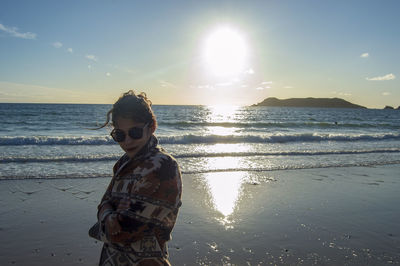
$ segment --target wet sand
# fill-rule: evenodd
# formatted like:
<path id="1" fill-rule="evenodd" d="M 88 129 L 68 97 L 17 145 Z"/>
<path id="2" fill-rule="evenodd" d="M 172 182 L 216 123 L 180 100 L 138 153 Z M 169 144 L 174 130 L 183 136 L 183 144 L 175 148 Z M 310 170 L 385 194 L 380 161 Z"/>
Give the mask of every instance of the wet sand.
<path id="1" fill-rule="evenodd" d="M 173 265 L 356 265 L 400 265 L 400 213 L 397 208 L 400 201 L 400 165 L 382 166 L 259 172 L 227 172 L 183 175 L 183 205 L 169 246 L 170 260 Z M 95 221 L 97 205 L 109 180 L 105 178 L 92 179 L 6 180 L 0 182 L 0 265 L 96 265 L 100 254 L 101 244 L 87 235 L 87 230 Z"/>

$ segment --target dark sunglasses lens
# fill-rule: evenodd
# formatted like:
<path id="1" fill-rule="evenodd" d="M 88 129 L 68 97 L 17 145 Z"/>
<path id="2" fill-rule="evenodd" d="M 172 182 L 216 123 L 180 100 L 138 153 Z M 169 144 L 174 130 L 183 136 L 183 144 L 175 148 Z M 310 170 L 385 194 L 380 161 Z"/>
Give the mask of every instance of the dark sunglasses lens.
<path id="1" fill-rule="evenodd" d="M 120 142 L 124 141 L 125 137 L 125 133 L 121 130 L 115 129 L 117 130 L 113 130 L 113 133 L 112 131 L 111 135 L 114 140 L 114 141 L 119 142 Z"/>
<path id="2" fill-rule="evenodd" d="M 129 136 L 133 139 L 141 139 L 143 135 L 143 128 L 139 128 L 135 127 L 129 130 Z"/>

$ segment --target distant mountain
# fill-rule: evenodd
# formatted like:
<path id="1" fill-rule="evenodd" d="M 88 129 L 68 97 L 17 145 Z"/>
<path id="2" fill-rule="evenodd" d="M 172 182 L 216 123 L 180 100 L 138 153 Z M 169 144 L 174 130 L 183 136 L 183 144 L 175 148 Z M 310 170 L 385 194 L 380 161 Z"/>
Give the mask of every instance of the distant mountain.
<path id="1" fill-rule="evenodd" d="M 278 99 L 274 97 L 270 97 L 257 104 L 251 106 L 259 106 L 282 107 L 306 107 L 329 108 L 366 108 L 366 107 L 354 104 L 339 98 L 298 98 L 282 99 Z"/>

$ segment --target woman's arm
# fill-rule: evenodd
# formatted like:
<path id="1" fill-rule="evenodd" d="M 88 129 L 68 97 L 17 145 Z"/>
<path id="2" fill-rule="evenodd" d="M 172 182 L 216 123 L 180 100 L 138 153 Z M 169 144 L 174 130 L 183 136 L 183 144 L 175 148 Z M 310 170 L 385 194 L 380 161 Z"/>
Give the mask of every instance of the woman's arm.
<path id="1" fill-rule="evenodd" d="M 97 217 L 99 222 L 103 222 L 107 216 L 113 212 L 115 210 L 114 209 L 111 203 L 111 192 L 113 185 L 113 180 L 111 180 L 110 184 L 109 184 L 105 193 L 103 196 L 101 201 L 98 207 Z"/>
<path id="2" fill-rule="evenodd" d="M 124 162 L 127 161 L 124 154 L 114 165 L 113 168 L 113 177 L 104 194 L 98 207 L 97 218 L 100 223 L 102 232 L 106 235 L 106 238 L 110 234 L 114 234 L 117 232 L 121 231 L 117 218 L 115 211 L 116 208 L 112 202 L 112 197 L 111 193 L 115 182 L 115 176 L 119 169 L 124 166 Z"/>
<path id="3" fill-rule="evenodd" d="M 116 243 L 129 243 L 143 238 L 145 232 L 157 228 L 163 228 L 168 230 L 172 230 L 176 220 L 181 197 L 181 175 L 176 161 L 169 157 L 160 160 L 161 166 L 149 172 L 138 181 L 135 186 L 130 192 L 128 197 L 121 199 L 115 213 L 118 215 L 112 215 L 118 222 L 121 227 L 121 232 L 110 236 L 110 241 Z M 115 220 L 110 220 L 113 224 Z"/>

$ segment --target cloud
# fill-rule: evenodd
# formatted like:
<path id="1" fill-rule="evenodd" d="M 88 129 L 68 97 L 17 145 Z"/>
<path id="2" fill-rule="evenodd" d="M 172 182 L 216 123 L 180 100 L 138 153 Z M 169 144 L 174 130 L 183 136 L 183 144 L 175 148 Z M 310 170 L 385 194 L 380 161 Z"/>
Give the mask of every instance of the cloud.
<path id="1" fill-rule="evenodd" d="M 85 58 L 86 58 L 93 61 L 97 62 L 98 60 L 98 58 L 94 55 L 86 55 Z"/>
<path id="2" fill-rule="evenodd" d="M 352 96 L 352 94 L 347 92 L 341 92 L 333 91 L 330 93 L 335 94 L 339 96 Z"/>
<path id="3" fill-rule="evenodd" d="M 382 95 L 384 96 L 388 96 L 392 94 L 389 92 L 383 92 Z"/>
<path id="4" fill-rule="evenodd" d="M 111 74 L 110 72 L 106 72 L 105 74 L 108 78 L 109 76 L 110 78 Z"/>
<path id="5" fill-rule="evenodd" d="M 259 86 L 255 88 L 257 90 L 261 90 L 273 88 L 270 86 L 274 83 L 271 81 L 262 81 L 259 85 Z"/>
<path id="6" fill-rule="evenodd" d="M 198 88 L 201 89 L 208 89 L 212 87 L 212 86 L 207 84 L 205 85 L 199 85 Z"/>
<path id="7" fill-rule="evenodd" d="M 232 82 L 230 81 L 226 82 L 221 82 L 214 85 L 216 86 L 223 87 L 227 87 L 232 85 Z"/>
<path id="8" fill-rule="evenodd" d="M 203 89 L 213 90 L 215 89 L 214 85 L 206 84 L 202 85 L 191 85 L 190 87 L 193 89 L 198 89 L 205 90 Z"/>
<path id="9" fill-rule="evenodd" d="M 263 85 L 269 85 L 273 83 L 272 81 L 264 81 L 260 84 Z"/>
<path id="10" fill-rule="evenodd" d="M 369 53 L 364 53 L 359 56 L 362 58 L 368 58 L 369 57 Z"/>
<path id="11" fill-rule="evenodd" d="M 370 78 L 367 77 L 366 80 L 371 81 L 382 81 L 393 80 L 397 77 L 393 74 L 391 73 L 384 76 L 381 76 Z"/>
<path id="12" fill-rule="evenodd" d="M 235 77 L 233 79 L 224 81 L 225 82 L 220 82 L 213 85 L 213 86 L 222 87 L 226 87 L 234 85 L 238 83 L 241 83 L 241 80 L 239 78 Z"/>
<path id="13" fill-rule="evenodd" d="M 72 54 L 73 53 L 73 49 L 72 48 L 68 48 L 67 51 Z"/>
<path id="14" fill-rule="evenodd" d="M 162 87 L 169 88 L 176 88 L 177 86 L 169 82 L 162 80 L 158 82 L 160 83 Z"/>
<path id="15" fill-rule="evenodd" d="M 55 42 L 51 44 L 53 45 L 52 46 L 56 48 L 60 48 L 64 45 L 60 42 Z"/>
<path id="16" fill-rule="evenodd" d="M 284 89 L 293 89 L 295 87 L 291 86 L 284 86 Z"/>
<path id="17" fill-rule="evenodd" d="M 27 39 L 36 39 L 37 34 L 30 32 L 26 32 L 24 33 L 18 32 L 18 28 L 16 27 L 8 27 L 2 24 L 0 24 L 0 30 L 5 32 L 9 34 L 14 37 L 18 38 Z"/>
<path id="18" fill-rule="evenodd" d="M 256 72 L 251 68 L 247 70 L 246 69 L 245 73 L 251 75 L 252 75 Z"/>

